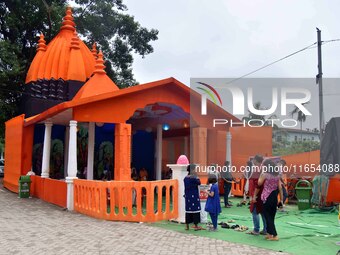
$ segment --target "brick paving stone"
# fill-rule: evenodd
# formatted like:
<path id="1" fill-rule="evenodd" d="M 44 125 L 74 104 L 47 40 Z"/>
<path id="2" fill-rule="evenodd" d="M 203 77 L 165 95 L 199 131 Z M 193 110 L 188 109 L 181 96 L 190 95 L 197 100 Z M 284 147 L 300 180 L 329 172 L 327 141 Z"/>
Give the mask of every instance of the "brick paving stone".
<path id="1" fill-rule="evenodd" d="M 227 254 L 236 255 L 243 254 L 260 254 L 273 255 L 282 253 L 251 246 L 180 233 L 155 227 L 145 224 L 121 222 L 114 222 L 95 219 L 77 213 L 65 211 L 58 207 L 35 198 L 29 199 L 19 199 L 17 195 L 4 189 L 0 183 L 0 224 L 1 228 L 0 249 L 0 254 L 23 254 L 27 255 L 34 254 L 70 254 L 74 255 L 81 254 L 108 255 L 113 254 L 117 255 L 162 254 L 180 255 L 197 254 Z"/>

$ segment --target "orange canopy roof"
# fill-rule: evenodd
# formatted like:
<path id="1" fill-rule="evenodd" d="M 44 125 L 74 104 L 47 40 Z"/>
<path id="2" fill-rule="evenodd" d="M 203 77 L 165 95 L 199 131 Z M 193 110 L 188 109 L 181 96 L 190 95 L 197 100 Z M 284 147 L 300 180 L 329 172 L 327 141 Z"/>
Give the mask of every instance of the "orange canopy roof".
<path id="1" fill-rule="evenodd" d="M 46 46 L 43 36 L 42 34 L 40 38 L 36 55 L 32 62 L 27 75 L 25 83 L 27 83 L 41 79 L 46 79 L 48 80 L 52 78 L 57 79 L 61 78 L 67 80 L 85 81 L 93 74 L 95 63 L 95 59 L 94 55 L 82 41 L 76 35 L 75 23 L 73 21 L 72 12 L 69 6 L 66 11 L 66 15 L 64 18 L 63 24 L 57 36 Z"/>
<path id="2" fill-rule="evenodd" d="M 200 100 L 200 94 L 199 94 L 177 80 L 171 77 L 169 78 L 144 84 L 113 91 L 84 97 L 80 97 L 76 100 L 65 102 L 52 107 L 45 111 L 31 118 L 25 120 L 24 126 L 32 125 L 53 117 L 62 112 L 68 109 L 73 109 L 73 112 L 71 118 L 78 120 L 74 112 L 78 107 L 88 106 L 93 110 L 101 111 L 100 115 L 105 115 L 109 120 L 109 116 L 116 118 L 124 118 L 124 115 L 130 115 L 124 120 L 126 121 L 133 113 L 137 109 L 151 103 L 160 102 L 167 102 L 181 107 L 185 112 L 190 112 L 190 99 Z M 234 121 L 240 121 L 240 120 L 220 107 L 216 105 L 208 100 L 208 108 L 211 109 L 211 116 L 223 116 Z M 114 109 L 110 107 L 110 102 L 117 102 L 124 97 L 124 100 Z M 119 112 L 119 116 L 115 116 L 111 113 L 115 110 Z M 92 104 L 102 104 L 102 106 L 96 106 Z M 149 97 L 145 97 L 147 93 Z M 111 111 L 109 115 L 107 113 Z"/>

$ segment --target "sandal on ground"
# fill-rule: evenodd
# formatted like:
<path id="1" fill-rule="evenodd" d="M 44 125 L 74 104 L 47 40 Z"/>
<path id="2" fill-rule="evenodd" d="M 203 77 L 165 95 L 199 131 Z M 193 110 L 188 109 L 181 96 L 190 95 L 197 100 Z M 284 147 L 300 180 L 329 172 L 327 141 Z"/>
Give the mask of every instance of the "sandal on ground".
<path id="1" fill-rule="evenodd" d="M 237 224 L 235 225 L 233 225 L 229 228 L 234 229 L 241 227 Z"/>
<path id="2" fill-rule="evenodd" d="M 243 232 L 249 229 L 247 226 L 243 226 L 243 224 L 240 228 L 242 232 Z"/>
<path id="3" fill-rule="evenodd" d="M 244 231 L 248 230 L 248 227 L 244 226 L 240 226 L 240 227 L 233 229 L 240 232 L 244 232 Z"/>
<path id="4" fill-rule="evenodd" d="M 225 223 L 223 223 L 222 225 L 221 223 L 221 228 L 224 228 L 229 229 L 230 228 L 229 224 Z"/>
<path id="5" fill-rule="evenodd" d="M 271 237 L 266 240 L 270 241 L 279 241 L 279 240 L 278 236 L 274 236 L 276 237 Z"/>
<path id="6" fill-rule="evenodd" d="M 200 228 L 202 227 L 193 225 L 192 228 L 195 229 Z"/>
<path id="7" fill-rule="evenodd" d="M 206 229 L 200 226 L 199 225 L 196 229 L 195 227 L 195 231 L 204 230 Z"/>
<path id="8" fill-rule="evenodd" d="M 261 234 L 258 232 L 253 231 L 249 231 L 250 232 L 246 232 L 248 233 L 246 234 L 255 235 L 257 236 Z"/>
<path id="9" fill-rule="evenodd" d="M 211 232 L 217 232 L 217 228 L 209 228 L 208 231 Z"/>

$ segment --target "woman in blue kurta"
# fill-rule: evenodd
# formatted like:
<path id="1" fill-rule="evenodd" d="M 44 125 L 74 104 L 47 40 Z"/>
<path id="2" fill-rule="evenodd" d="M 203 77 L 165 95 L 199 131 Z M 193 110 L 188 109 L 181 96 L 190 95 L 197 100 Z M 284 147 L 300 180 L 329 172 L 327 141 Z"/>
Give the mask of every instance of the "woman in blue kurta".
<path id="1" fill-rule="evenodd" d="M 195 172 L 195 165 L 190 164 L 187 168 L 188 174 L 184 179 L 184 185 L 185 189 L 184 192 L 186 217 L 185 215 L 186 230 L 189 230 L 189 225 L 190 223 L 194 223 L 196 231 L 197 230 L 202 229 L 197 225 L 200 221 L 200 216 L 201 208 L 199 195 L 199 191 L 198 187 L 201 183 L 199 178 L 194 174 Z"/>
<path id="2" fill-rule="evenodd" d="M 212 221 L 213 227 L 210 231 L 217 231 L 217 224 L 218 216 L 221 212 L 220 200 L 219 193 L 216 176 L 214 175 L 209 175 L 208 180 L 208 184 L 211 184 L 210 190 L 207 191 L 208 196 L 205 208 L 205 211 L 209 213 L 210 216 Z"/>

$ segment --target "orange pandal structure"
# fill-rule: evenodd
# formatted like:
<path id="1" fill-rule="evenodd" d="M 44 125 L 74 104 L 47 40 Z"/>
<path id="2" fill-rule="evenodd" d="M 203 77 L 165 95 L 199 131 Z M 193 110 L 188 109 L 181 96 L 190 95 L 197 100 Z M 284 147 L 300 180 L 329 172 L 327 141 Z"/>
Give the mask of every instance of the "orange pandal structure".
<path id="1" fill-rule="evenodd" d="M 52 179 L 48 178 L 42 178 L 39 176 L 31 176 L 31 188 L 30 192 L 32 196 L 36 197 L 45 201 L 62 207 L 66 207 L 67 189 L 67 185 L 65 181 Z"/>
<path id="2" fill-rule="evenodd" d="M 178 203 L 177 199 L 178 185 L 178 180 L 170 180 L 142 182 L 128 181 L 113 181 L 109 182 L 84 180 L 76 179 L 74 182 L 74 210 L 80 213 L 97 218 L 102 219 L 116 221 L 143 222 L 153 222 L 163 220 L 170 220 L 178 217 Z M 133 207 L 134 193 L 135 195 L 135 208 Z"/>

